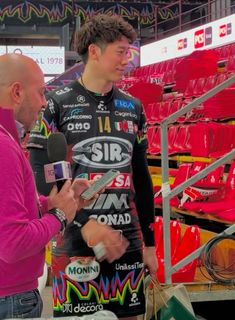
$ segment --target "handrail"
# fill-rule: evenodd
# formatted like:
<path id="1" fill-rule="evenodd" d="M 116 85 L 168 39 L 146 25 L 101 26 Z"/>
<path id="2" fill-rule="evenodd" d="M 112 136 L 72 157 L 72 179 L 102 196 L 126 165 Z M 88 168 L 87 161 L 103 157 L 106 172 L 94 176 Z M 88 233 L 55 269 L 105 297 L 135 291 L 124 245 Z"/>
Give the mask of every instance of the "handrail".
<path id="1" fill-rule="evenodd" d="M 175 266 L 171 267 L 171 260 L 170 235 L 170 198 L 181 192 L 186 187 L 206 176 L 210 172 L 222 164 L 235 157 L 235 149 L 234 149 L 195 175 L 172 190 L 170 188 L 169 182 L 168 145 L 168 125 L 175 120 L 181 115 L 186 113 L 192 109 L 232 84 L 235 83 L 235 75 L 233 75 L 222 83 L 221 83 L 204 94 L 200 97 L 194 100 L 183 108 L 167 117 L 160 123 L 161 149 L 162 177 L 162 194 L 163 216 L 163 227 L 164 249 L 165 271 L 165 279 L 166 283 L 172 283 L 171 275 L 179 268 L 185 265 L 190 261 L 192 261 L 195 257 L 195 253 L 193 253 L 184 259 L 178 262 Z M 198 249 L 196 255 L 198 256 L 203 248 L 203 246 Z M 233 229 L 233 227 L 235 232 L 235 224 L 224 231 Z"/>
<path id="2" fill-rule="evenodd" d="M 208 23 L 228 15 L 228 11 L 235 10 L 235 4 L 228 6 L 224 0 L 217 1 L 219 0 L 208 0 L 208 2 L 200 5 L 196 7 L 183 12 L 182 9 L 182 4 L 183 6 L 182 0 L 178 0 L 163 7 L 156 6 L 155 10 L 155 14 L 154 35 L 154 41 L 170 36 L 174 35 L 174 34 L 192 29 L 192 24 L 196 25 L 193 27 L 197 27 L 203 24 Z M 180 13 L 174 16 L 169 19 L 163 20 L 158 22 L 158 17 L 160 16 L 159 11 L 166 10 L 178 4 L 178 12 Z M 205 11 L 205 14 L 192 20 L 192 18 L 185 22 L 184 21 L 187 16 L 192 14 L 192 13 L 197 10 Z M 177 22 L 177 25 L 169 29 L 158 32 L 162 26 L 168 24 L 169 26 L 169 21 Z"/>

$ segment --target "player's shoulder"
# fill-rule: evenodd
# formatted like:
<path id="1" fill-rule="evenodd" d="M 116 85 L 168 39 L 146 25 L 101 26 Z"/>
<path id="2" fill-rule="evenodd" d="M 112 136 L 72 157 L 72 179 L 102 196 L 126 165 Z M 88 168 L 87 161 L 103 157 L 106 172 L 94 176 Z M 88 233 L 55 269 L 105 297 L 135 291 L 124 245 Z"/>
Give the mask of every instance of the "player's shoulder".
<path id="1" fill-rule="evenodd" d="M 74 91 L 76 86 L 77 82 L 76 80 L 72 80 L 72 81 L 68 83 L 58 87 L 57 88 L 47 92 L 46 96 L 48 100 L 49 99 L 52 98 L 56 100 L 61 100 L 66 99 L 69 94 L 73 91 Z"/>
<path id="2" fill-rule="evenodd" d="M 120 89 L 115 87 L 115 97 L 114 101 L 116 104 L 131 105 L 135 107 L 140 107 L 142 103 L 141 102 L 139 99 L 133 96 L 129 93 Z"/>

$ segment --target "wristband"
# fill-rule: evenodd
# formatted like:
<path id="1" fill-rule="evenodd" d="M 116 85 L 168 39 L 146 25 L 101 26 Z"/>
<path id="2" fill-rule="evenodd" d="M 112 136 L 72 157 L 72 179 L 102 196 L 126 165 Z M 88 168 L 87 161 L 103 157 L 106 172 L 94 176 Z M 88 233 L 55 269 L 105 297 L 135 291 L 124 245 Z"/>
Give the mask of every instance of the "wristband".
<path id="1" fill-rule="evenodd" d="M 84 226 L 90 219 L 89 215 L 85 212 L 78 212 L 76 218 L 73 222 L 73 224 L 80 228 Z"/>
<path id="2" fill-rule="evenodd" d="M 58 208 L 54 208 L 50 210 L 49 209 L 49 213 L 54 215 L 61 223 L 61 227 L 60 231 L 64 231 L 67 225 L 67 219 L 65 214 L 64 211 Z"/>

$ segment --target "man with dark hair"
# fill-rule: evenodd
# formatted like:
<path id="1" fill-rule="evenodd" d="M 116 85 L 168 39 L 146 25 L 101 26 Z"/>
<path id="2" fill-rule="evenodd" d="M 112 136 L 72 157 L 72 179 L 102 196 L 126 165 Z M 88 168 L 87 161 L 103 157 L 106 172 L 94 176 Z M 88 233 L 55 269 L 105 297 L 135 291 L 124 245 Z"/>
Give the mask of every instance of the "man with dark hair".
<path id="1" fill-rule="evenodd" d="M 77 51 L 84 61 L 85 66 L 83 74 L 76 80 L 48 94 L 48 105 L 35 129 L 31 133 L 29 144 L 32 159 L 42 152 L 41 159 L 46 156 L 46 137 L 57 129 L 65 134 L 70 151 L 74 177 L 85 177 L 95 181 L 111 168 L 119 170 L 120 173 L 94 203 L 81 211 L 73 223 L 66 228 L 63 240 L 55 247 L 53 257 L 53 274 L 54 316 L 84 315 L 106 309 L 112 311 L 121 319 L 133 320 L 145 311 L 145 303 L 143 285 L 145 266 L 149 269 L 151 275 L 155 277 L 157 266 L 155 252 L 153 231 L 150 226 L 154 220 L 153 192 L 151 179 L 148 170 L 146 155 L 147 144 L 145 115 L 140 101 L 116 88 L 114 83 L 120 79 L 128 62 L 129 47 L 136 37 L 134 29 L 120 17 L 101 14 L 95 16 L 81 27 L 76 36 Z M 39 170 L 39 163 L 33 162 L 34 170 Z M 110 252 L 116 253 L 110 258 Z"/>

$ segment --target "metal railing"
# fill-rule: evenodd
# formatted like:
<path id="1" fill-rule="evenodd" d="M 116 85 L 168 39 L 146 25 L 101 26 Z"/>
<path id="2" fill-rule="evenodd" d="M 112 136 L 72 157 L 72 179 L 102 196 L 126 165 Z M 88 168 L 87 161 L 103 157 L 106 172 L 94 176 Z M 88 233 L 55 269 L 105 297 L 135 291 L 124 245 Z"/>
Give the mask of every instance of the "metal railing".
<path id="1" fill-rule="evenodd" d="M 235 3 L 232 4 L 230 0 L 229 1 L 223 0 L 209 0 L 205 3 L 186 11 L 183 11 L 183 0 L 179 0 L 166 6 L 162 7 L 156 6 L 155 9 L 155 15 L 154 36 L 153 41 L 165 38 L 173 35 L 213 21 L 229 15 L 235 13 Z M 172 9 L 179 13 L 167 19 L 159 21 L 162 12 L 166 12 Z"/>
<path id="2" fill-rule="evenodd" d="M 200 97 L 194 100 L 183 108 L 172 114 L 166 118 L 160 123 L 161 149 L 162 177 L 162 194 L 163 216 L 163 228 L 164 250 L 165 272 L 165 279 L 166 283 L 172 283 L 171 274 L 178 270 L 199 256 L 204 246 L 201 247 L 183 259 L 173 266 L 171 264 L 170 232 L 170 199 L 184 190 L 188 186 L 205 177 L 210 172 L 235 157 L 235 148 L 228 153 L 208 166 L 200 172 L 176 187 L 172 190 L 170 189 L 169 180 L 168 145 L 168 125 L 173 122 L 179 117 L 190 111 L 217 93 L 228 87 L 235 82 L 235 75 L 232 76 L 207 92 Z M 235 223 L 223 232 L 229 235 L 235 232 Z"/>

